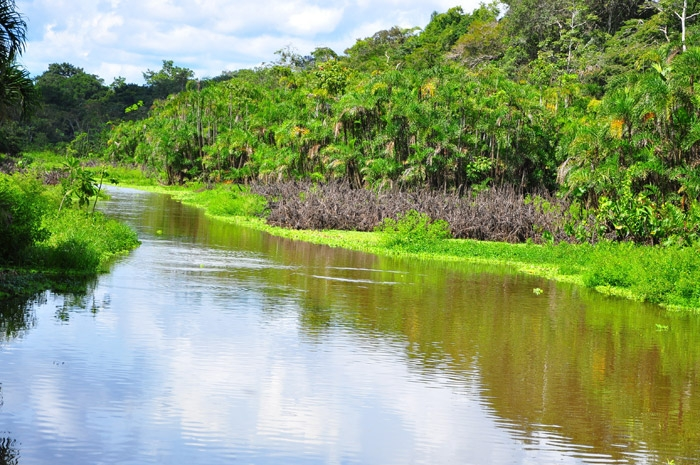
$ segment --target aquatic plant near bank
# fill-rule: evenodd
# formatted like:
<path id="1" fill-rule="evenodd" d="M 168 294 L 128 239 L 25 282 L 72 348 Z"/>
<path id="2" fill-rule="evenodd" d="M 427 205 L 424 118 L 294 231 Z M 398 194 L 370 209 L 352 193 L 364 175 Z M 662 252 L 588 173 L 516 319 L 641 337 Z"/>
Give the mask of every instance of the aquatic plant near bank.
<path id="1" fill-rule="evenodd" d="M 655 247 L 641 246 L 630 243 L 605 243 L 597 245 L 591 252 L 591 261 L 594 266 L 590 266 L 583 274 L 584 284 L 590 287 L 612 287 L 628 291 L 646 301 L 662 304 L 700 308 L 700 247 L 681 247 L 677 246 L 665 247 Z"/>
<path id="2" fill-rule="evenodd" d="M 231 216 L 260 217 L 264 215 L 267 203 L 263 197 L 250 194 L 249 188 L 238 185 L 223 184 L 210 188 L 196 184 L 188 190 L 163 188 L 158 189 L 170 193 L 175 199 L 197 206 L 206 207 L 209 214 L 215 216 Z"/>
<path id="3" fill-rule="evenodd" d="M 98 212 L 89 215 L 82 211 L 72 209 L 65 210 L 59 214 L 48 215 L 45 219 L 46 226 L 50 233 L 49 238 L 37 244 L 31 256 L 30 261 L 40 268 L 66 271 L 84 274 L 91 274 L 106 271 L 109 263 L 114 256 L 134 249 L 139 243 L 135 231 L 126 225 L 105 217 L 102 213 Z"/>

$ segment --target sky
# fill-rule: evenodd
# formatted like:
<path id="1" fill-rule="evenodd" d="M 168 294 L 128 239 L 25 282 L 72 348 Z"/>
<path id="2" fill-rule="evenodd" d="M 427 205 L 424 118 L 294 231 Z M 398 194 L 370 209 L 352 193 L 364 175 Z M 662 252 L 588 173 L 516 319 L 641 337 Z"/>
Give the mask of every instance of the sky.
<path id="1" fill-rule="evenodd" d="M 45 72 L 51 63 L 69 63 L 101 77 L 108 86 L 118 77 L 125 77 L 127 82 L 143 84 L 143 71 L 161 69 L 163 60 L 173 60 L 175 65 L 192 69 L 198 78 L 215 77 L 226 71 L 254 67 L 277 58 L 274 52 L 288 46 L 305 56 L 318 47 L 329 47 L 340 54 L 357 40 L 393 26 L 423 28 L 429 21 L 432 11 L 443 12 L 454 6 L 461 6 L 465 12 L 472 12 L 482 0 L 259 0 L 253 1 L 231 0 L 16 0 L 16 7 L 28 23 L 26 50 L 19 62 L 34 76 Z"/>

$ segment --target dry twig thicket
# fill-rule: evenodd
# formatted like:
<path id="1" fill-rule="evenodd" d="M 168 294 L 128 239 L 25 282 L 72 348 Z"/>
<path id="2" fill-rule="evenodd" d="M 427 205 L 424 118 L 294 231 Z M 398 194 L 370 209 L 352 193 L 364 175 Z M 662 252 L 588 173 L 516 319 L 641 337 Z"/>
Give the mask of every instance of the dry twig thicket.
<path id="1" fill-rule="evenodd" d="M 411 209 L 425 214 L 434 220 L 442 219 L 449 223 L 453 237 L 515 243 L 528 241 L 541 242 L 546 239 L 558 241 L 575 241 L 573 237 L 565 231 L 565 226 L 570 217 L 568 203 L 545 192 L 535 196 L 527 196 L 511 187 L 494 188 L 477 193 L 471 193 L 461 197 L 455 194 L 421 190 L 409 192 L 374 192 L 367 189 L 354 189 L 346 183 L 313 184 L 309 182 L 288 182 L 271 184 L 257 184 L 252 186 L 253 191 L 267 198 L 269 211 L 268 222 L 273 225 L 297 229 L 327 229 L 372 231 L 386 218 L 397 219 Z"/>

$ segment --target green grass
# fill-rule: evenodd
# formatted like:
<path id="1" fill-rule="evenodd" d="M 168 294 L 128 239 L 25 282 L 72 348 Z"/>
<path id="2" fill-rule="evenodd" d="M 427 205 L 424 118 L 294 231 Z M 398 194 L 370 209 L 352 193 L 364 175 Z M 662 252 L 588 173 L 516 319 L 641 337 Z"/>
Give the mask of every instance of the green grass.
<path id="1" fill-rule="evenodd" d="M 37 171 L 44 170 L 49 170 L 61 168 L 66 158 L 64 156 L 51 151 L 44 151 L 40 152 L 32 152 L 24 154 L 18 161 L 18 165 L 23 168 L 30 168 Z"/>
<path id="2" fill-rule="evenodd" d="M 159 185 L 156 180 L 145 175 L 142 170 L 137 167 L 116 166 L 105 166 L 106 169 L 110 176 L 116 179 L 119 185 L 124 185 L 143 188 L 146 187 L 154 187 Z M 101 168 L 95 168 L 96 173 Z"/>
<path id="3" fill-rule="evenodd" d="M 45 219 L 45 224 L 50 234 L 48 239 L 37 244 L 33 252 L 32 261 L 44 269 L 66 271 L 81 274 L 94 274 L 106 271 L 113 257 L 123 254 L 135 248 L 139 243 L 135 231 L 123 224 L 107 218 L 102 213 L 87 214 L 83 211 L 73 210 L 67 210 L 57 214 L 48 215 Z"/>
<path id="4" fill-rule="evenodd" d="M 116 256 L 122 255 L 137 247 L 139 243 L 135 231 L 123 224 L 105 217 L 100 212 L 89 215 L 82 211 L 72 210 L 63 210 L 59 216 L 55 211 L 48 214 L 44 220 L 44 225 L 49 233 L 48 238 L 35 244 L 24 251 L 20 262 L 0 269 L 0 298 L 18 295 L 30 295 L 46 289 L 74 292 L 76 288 L 84 287 L 86 279 L 108 270 L 110 264 Z"/>
<path id="5" fill-rule="evenodd" d="M 173 197 L 185 203 L 206 209 L 207 213 L 213 216 L 231 217 L 240 216 L 254 217 L 263 215 L 266 202 L 262 197 L 250 194 L 248 189 L 238 185 L 218 185 L 212 189 L 205 189 L 199 186 L 191 186 L 189 190 L 180 190 L 172 192 Z"/>

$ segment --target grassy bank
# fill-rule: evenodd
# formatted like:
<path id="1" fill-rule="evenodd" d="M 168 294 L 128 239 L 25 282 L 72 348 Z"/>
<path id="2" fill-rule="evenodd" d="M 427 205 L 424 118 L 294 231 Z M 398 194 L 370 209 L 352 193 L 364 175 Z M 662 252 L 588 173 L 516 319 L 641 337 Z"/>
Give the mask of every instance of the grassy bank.
<path id="1" fill-rule="evenodd" d="M 601 242 L 595 245 L 562 243 L 556 244 L 514 244 L 458 239 L 444 239 L 430 233 L 431 223 L 405 221 L 376 232 L 296 230 L 270 226 L 262 218 L 265 201 L 237 186 L 221 185 L 211 189 L 195 184 L 185 187 L 145 187 L 151 190 L 166 192 L 184 203 L 205 209 L 208 215 L 224 221 L 258 229 L 280 237 L 383 255 L 414 257 L 420 259 L 507 265 L 517 271 L 593 288 L 602 293 L 640 301 L 656 303 L 675 310 L 700 311 L 700 247 L 678 247 L 642 246 L 629 243 Z"/>
<path id="2" fill-rule="evenodd" d="M 99 212 L 92 213 L 86 208 L 59 208 L 63 195 L 58 186 L 45 186 L 33 175 L 0 175 L 0 281 L 0 298 L 18 295 L 30 295 L 46 289 L 78 291 L 84 287 L 87 279 L 107 270 L 114 257 L 128 252 L 139 245 L 136 233 L 126 225 L 107 218 Z"/>

